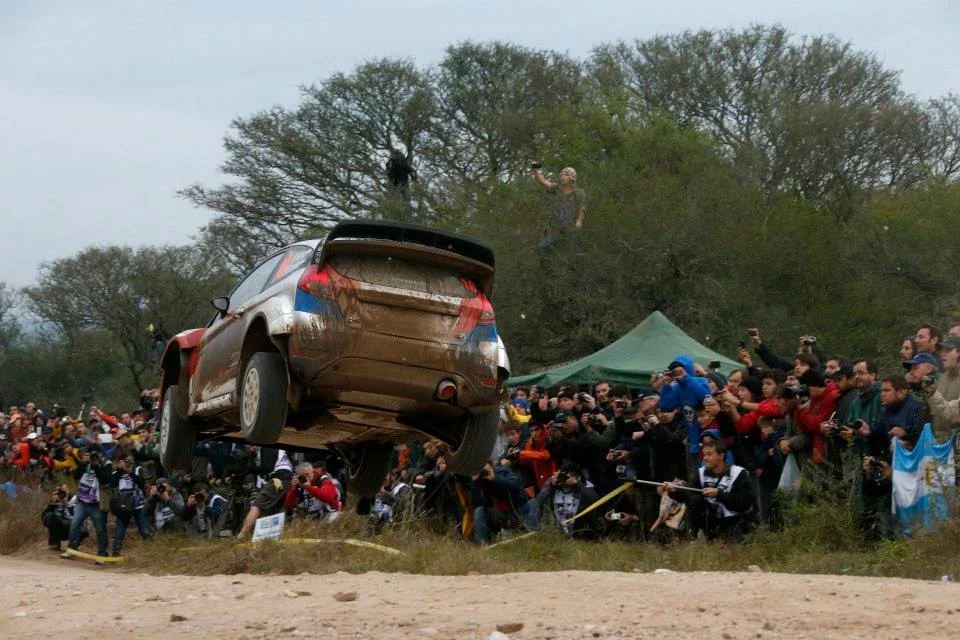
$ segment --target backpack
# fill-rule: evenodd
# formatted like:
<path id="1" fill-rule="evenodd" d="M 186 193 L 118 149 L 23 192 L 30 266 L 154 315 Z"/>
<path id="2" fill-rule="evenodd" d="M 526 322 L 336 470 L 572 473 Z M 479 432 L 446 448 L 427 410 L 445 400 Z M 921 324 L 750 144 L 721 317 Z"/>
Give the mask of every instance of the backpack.
<path id="1" fill-rule="evenodd" d="M 124 516 L 132 514 L 134 510 L 135 492 L 131 491 L 122 491 L 114 494 L 110 500 L 110 511 L 116 516 Z"/>

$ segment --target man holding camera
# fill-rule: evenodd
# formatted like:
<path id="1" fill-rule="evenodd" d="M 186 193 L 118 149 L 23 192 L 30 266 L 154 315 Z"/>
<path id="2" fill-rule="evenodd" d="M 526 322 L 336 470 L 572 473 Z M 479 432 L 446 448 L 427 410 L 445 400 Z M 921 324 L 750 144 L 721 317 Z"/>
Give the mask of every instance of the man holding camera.
<path id="1" fill-rule="evenodd" d="M 334 480 L 326 474 L 323 466 L 314 467 L 311 463 L 305 462 L 298 465 L 297 474 L 293 478 L 285 498 L 285 507 L 288 512 L 296 509 L 303 515 L 315 519 L 332 521 L 338 517 L 342 509 L 340 489 Z"/>
<path id="2" fill-rule="evenodd" d="M 536 501 L 530 498 L 524 490 L 518 477 L 507 467 L 495 466 L 492 460 L 487 462 L 482 471 L 473 478 L 472 500 L 474 508 L 474 540 L 481 544 L 489 544 L 493 533 L 501 529 L 523 526 L 529 531 L 537 530 L 538 523 Z"/>
<path id="3" fill-rule="evenodd" d="M 156 482 L 149 490 L 149 496 L 145 512 L 146 516 L 153 518 L 155 528 L 157 532 L 169 532 L 180 533 L 185 530 L 183 518 L 185 505 L 182 495 L 171 484 L 166 478 L 158 478 Z"/>
<path id="4" fill-rule="evenodd" d="M 65 484 L 59 486 L 53 493 L 49 502 L 41 516 L 41 520 L 48 533 L 48 545 L 51 550 L 61 551 L 61 542 L 69 540 L 69 532 L 73 517 L 74 510 L 70 503 L 70 497 Z"/>
<path id="5" fill-rule="evenodd" d="M 192 536 L 218 537 L 223 524 L 223 519 L 226 515 L 227 502 L 225 498 L 210 489 L 208 485 L 201 481 L 193 485 L 193 493 L 187 496 L 183 518 L 186 523 L 187 533 Z"/>
<path id="6" fill-rule="evenodd" d="M 555 524 L 560 525 L 565 535 L 576 538 L 594 538 L 599 530 L 598 517 L 595 512 L 570 522 L 566 521 L 588 508 L 600 498 L 595 490 L 583 481 L 580 470 L 573 463 L 565 463 L 553 478 L 547 482 L 536 498 L 537 512 L 541 512 L 544 505 L 548 505 L 554 516 Z"/>
<path id="7" fill-rule="evenodd" d="M 78 550 L 85 522 L 88 518 L 93 520 L 97 539 L 98 555 L 106 558 L 108 549 L 108 540 L 106 524 L 107 513 L 101 506 L 101 499 L 105 498 L 111 479 L 111 470 L 109 465 L 103 463 L 99 452 L 95 450 L 83 452 L 80 463 L 73 475 L 78 482 L 77 499 L 69 534 L 68 551 L 60 556 L 66 559 L 72 558 L 69 550 Z"/>
<path id="8" fill-rule="evenodd" d="M 696 409 L 711 392 L 708 382 L 703 378 L 694 376 L 694 366 L 692 358 L 686 355 L 680 355 L 671 362 L 663 376 L 663 381 L 659 390 L 660 399 L 659 404 L 660 409 L 665 412 L 679 411 L 687 436 L 687 474 L 691 476 L 695 473 L 699 463 L 699 443 L 700 429 Z"/>
<path id="9" fill-rule="evenodd" d="M 114 491 L 111 501 L 111 511 L 116 519 L 114 539 L 111 551 L 113 556 L 119 556 L 122 550 L 122 546 L 129 523 L 133 519 L 137 526 L 142 539 L 148 539 L 151 535 L 144 511 L 146 504 L 146 498 L 144 492 L 145 483 L 140 469 L 134 466 L 134 457 L 130 455 L 116 461 L 112 479 Z"/>

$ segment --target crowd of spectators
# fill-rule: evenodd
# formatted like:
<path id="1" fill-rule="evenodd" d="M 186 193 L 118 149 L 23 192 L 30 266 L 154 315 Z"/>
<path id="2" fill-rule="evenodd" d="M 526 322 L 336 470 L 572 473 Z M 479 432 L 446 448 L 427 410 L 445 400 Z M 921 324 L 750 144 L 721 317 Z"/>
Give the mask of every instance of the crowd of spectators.
<path id="1" fill-rule="evenodd" d="M 795 354 L 779 357 L 752 328 L 737 354 L 744 366 L 725 375 L 680 353 L 640 391 L 600 380 L 584 391 L 572 384 L 512 389 L 500 412 L 497 440 L 487 465 L 473 478 L 448 474 L 442 442 L 431 440 L 398 447 L 382 485 L 374 496 L 355 496 L 355 510 L 369 518 L 371 534 L 411 516 L 440 531 L 488 545 L 503 536 L 555 525 L 570 537 L 589 539 L 608 537 L 662 542 L 695 537 L 741 542 L 754 527 L 780 528 L 785 499 L 836 500 L 849 504 L 864 538 L 879 540 L 902 536 L 891 513 L 893 441 L 910 450 L 928 421 L 940 442 L 954 437 L 960 418 L 960 326 L 957 322 L 946 335 L 926 324 L 899 346 L 903 370 L 882 375 L 873 359 L 827 355 L 813 336 L 802 336 Z M 168 474 L 160 465 L 157 447 L 157 392 L 145 391 L 137 410 L 112 414 L 93 407 L 75 419 L 55 404 L 46 414 L 30 402 L 0 414 L 1 474 L 16 474 L 19 486 L 54 488 L 42 517 L 51 550 L 76 549 L 90 536 L 86 520 L 91 520 L 97 556 L 120 555 L 131 521 L 143 539 L 170 531 L 196 536 L 247 538 L 259 516 L 285 511 L 292 516 L 330 521 L 339 516 L 348 504 L 343 462 L 334 455 L 289 454 L 282 449 L 212 441 L 199 443 L 189 472 Z M 595 509 L 596 503 L 620 487 L 622 491 Z"/>

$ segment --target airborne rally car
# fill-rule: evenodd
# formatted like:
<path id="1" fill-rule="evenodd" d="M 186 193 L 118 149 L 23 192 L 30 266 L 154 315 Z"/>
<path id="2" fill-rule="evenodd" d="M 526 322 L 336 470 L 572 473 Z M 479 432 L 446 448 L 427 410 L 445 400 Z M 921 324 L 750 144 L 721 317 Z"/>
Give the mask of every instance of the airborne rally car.
<path id="1" fill-rule="evenodd" d="M 357 491 L 374 490 L 383 479 L 393 444 L 417 437 L 437 438 L 448 444 L 447 464 L 451 472 L 472 474 L 481 468 L 491 452 L 497 433 L 499 396 L 509 375 L 509 361 L 497 332 L 491 302 L 495 263 L 492 250 L 473 240 L 421 226 L 389 222 L 357 221 L 339 223 L 325 239 L 296 243 L 272 254 L 238 283 L 229 296 L 212 299 L 216 314 L 206 327 L 181 332 L 170 340 L 162 357 L 160 448 L 162 465 L 175 469 L 188 467 L 197 438 L 219 437 L 259 444 L 341 451 L 348 462 L 351 481 Z"/>

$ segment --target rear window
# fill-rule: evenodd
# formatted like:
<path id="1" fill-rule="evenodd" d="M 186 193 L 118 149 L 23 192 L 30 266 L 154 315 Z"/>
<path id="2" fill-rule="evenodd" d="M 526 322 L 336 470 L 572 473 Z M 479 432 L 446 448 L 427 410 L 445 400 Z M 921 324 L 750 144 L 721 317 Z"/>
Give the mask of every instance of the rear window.
<path id="1" fill-rule="evenodd" d="M 475 297 L 477 292 L 476 287 L 470 282 L 453 271 L 434 266 L 386 256 L 372 255 L 353 255 L 342 254 L 331 256 L 328 261 L 336 271 L 345 276 L 357 281 L 426 293 L 467 298 Z"/>

